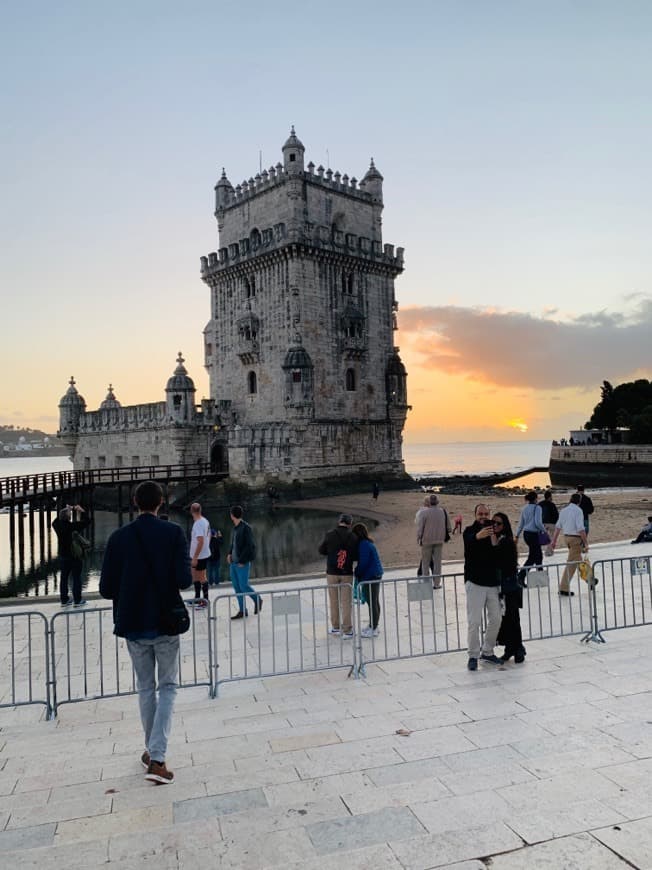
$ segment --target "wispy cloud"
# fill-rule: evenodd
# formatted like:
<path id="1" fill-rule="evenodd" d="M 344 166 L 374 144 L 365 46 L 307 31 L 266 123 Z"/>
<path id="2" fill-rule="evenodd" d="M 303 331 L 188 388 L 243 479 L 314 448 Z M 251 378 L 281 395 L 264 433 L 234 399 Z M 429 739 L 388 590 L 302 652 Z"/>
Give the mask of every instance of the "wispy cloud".
<path id="1" fill-rule="evenodd" d="M 543 317 L 526 313 L 484 308 L 467 308 L 452 306 L 406 308 L 401 311 L 399 326 L 402 336 L 407 336 L 411 349 L 420 353 L 422 367 L 450 374 L 461 375 L 502 386 L 526 386 L 537 389 L 586 388 L 606 379 L 616 382 L 641 371 L 652 372 L 652 297 L 638 294 L 629 298 L 628 311 L 611 312 L 603 310 L 564 320 L 553 318 L 558 312 L 547 311 Z"/>

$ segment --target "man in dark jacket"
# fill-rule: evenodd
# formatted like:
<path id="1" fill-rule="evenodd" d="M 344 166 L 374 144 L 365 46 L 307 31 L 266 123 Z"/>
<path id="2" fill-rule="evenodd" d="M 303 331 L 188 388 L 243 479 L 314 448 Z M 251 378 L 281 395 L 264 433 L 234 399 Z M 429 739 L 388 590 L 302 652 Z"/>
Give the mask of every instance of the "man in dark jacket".
<path id="1" fill-rule="evenodd" d="M 81 505 L 67 506 L 60 511 L 52 526 L 57 536 L 58 542 L 60 565 L 60 584 L 59 589 L 61 606 L 66 607 L 72 604 L 76 607 L 81 607 L 87 603 L 82 597 L 82 575 L 83 563 L 81 559 L 73 556 L 72 549 L 73 534 L 77 532 L 82 533 L 90 524 L 90 520 L 87 516 L 81 517 L 85 512 Z M 72 586 L 73 598 L 69 597 L 68 579 L 72 574 Z"/>
<path id="2" fill-rule="evenodd" d="M 357 560 L 358 540 L 351 530 L 352 518 L 349 514 L 341 514 L 336 528 L 327 533 L 317 551 L 328 558 L 326 568 L 329 598 L 331 625 L 330 633 L 350 638 L 353 636 L 352 623 L 352 600 L 353 562 Z"/>
<path id="3" fill-rule="evenodd" d="M 585 494 L 585 489 L 583 485 L 577 485 L 577 492 L 580 496 L 579 506 L 582 511 L 584 518 L 584 525 L 585 531 L 588 537 L 590 523 L 589 516 L 594 513 L 594 506 L 591 498 Z"/>
<path id="4" fill-rule="evenodd" d="M 502 660 L 495 656 L 494 649 L 502 617 L 500 601 L 500 580 L 494 563 L 492 538 L 493 528 L 488 507 L 483 504 L 478 504 L 475 509 L 475 522 L 463 531 L 465 563 L 464 570 L 468 633 L 468 670 L 477 671 L 478 660 L 494 665 L 502 665 Z M 487 612 L 487 623 L 482 650 L 480 643 L 480 628 L 485 607 Z"/>
<path id="5" fill-rule="evenodd" d="M 245 608 L 245 596 L 249 595 L 254 603 L 254 613 L 258 614 L 262 608 L 263 600 L 251 585 L 249 580 L 251 564 L 256 554 L 256 547 L 251 526 L 243 520 L 243 508 L 239 505 L 233 505 L 230 510 L 230 516 L 234 526 L 230 547 L 227 557 L 231 582 L 237 595 L 239 610 L 231 619 L 240 619 L 248 616 L 248 612 Z"/>
<path id="6" fill-rule="evenodd" d="M 100 580 L 100 595 L 113 601 L 114 633 L 125 638 L 134 668 L 146 748 L 140 759 L 147 770 L 146 779 L 161 784 L 171 783 L 174 775 L 166 766 L 166 754 L 178 678 L 179 637 L 163 634 L 160 625 L 172 606 L 180 601 L 179 591 L 192 585 L 187 541 L 182 529 L 176 524 L 159 520 L 157 514 L 163 500 L 162 488 L 155 482 L 147 481 L 138 485 L 133 499 L 140 513 L 136 520 L 113 532 L 107 543 Z M 158 700 L 155 692 L 158 678 Z"/>

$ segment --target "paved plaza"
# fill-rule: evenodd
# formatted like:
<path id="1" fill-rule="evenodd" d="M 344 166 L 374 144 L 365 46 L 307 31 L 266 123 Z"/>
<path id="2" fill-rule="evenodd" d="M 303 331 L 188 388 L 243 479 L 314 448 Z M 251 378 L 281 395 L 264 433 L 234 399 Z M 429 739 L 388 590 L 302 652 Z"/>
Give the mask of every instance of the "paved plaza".
<path id="1" fill-rule="evenodd" d="M 46 721 L 43 706 L 0 709 L 0 849 L 5 867 L 210 867 L 300 870 L 455 867 L 460 870 L 535 868 L 652 868 L 652 684 L 648 654 L 652 652 L 652 625 L 606 632 L 606 644 L 582 644 L 578 636 L 529 641 L 526 663 L 467 672 L 464 651 L 369 663 L 363 680 L 351 678 L 346 667 L 293 675 L 239 680 L 220 684 L 218 699 L 210 700 L 206 686 L 179 690 L 168 761 L 176 776 L 172 787 L 145 783 L 139 758 L 143 740 L 134 696 L 60 705 L 57 721 Z M 61 668 L 80 678 L 78 633 L 70 649 L 58 652 Z M 275 629 L 265 622 L 265 650 Z M 2 639 L 3 663 L 9 661 L 5 633 Z M 256 637 L 254 618 L 248 619 L 250 636 Z M 316 628 L 302 625 L 309 639 Z M 40 608 L 48 615 L 56 611 L 51 605 Z M 620 554 L 613 546 L 602 557 Z"/>

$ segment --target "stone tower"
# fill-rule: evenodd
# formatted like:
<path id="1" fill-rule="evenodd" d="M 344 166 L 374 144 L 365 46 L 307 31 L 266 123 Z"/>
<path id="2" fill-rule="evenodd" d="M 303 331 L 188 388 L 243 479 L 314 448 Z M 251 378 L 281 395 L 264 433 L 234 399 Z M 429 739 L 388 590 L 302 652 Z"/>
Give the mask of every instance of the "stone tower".
<path id="1" fill-rule="evenodd" d="M 211 318 L 205 329 L 205 364 L 209 372 L 211 397 L 222 422 L 214 450 L 228 454 L 228 468 L 233 477 L 245 476 L 255 485 L 270 480 L 314 479 L 343 476 L 391 477 L 403 474 L 402 433 L 408 409 L 405 369 L 393 341 L 398 306 L 393 281 L 403 270 L 403 249 L 382 242 L 383 178 L 373 162 L 361 181 L 304 160 L 305 148 L 293 129 L 282 148 L 282 161 L 233 187 L 224 170 L 215 188 L 215 211 L 219 235 L 219 251 L 201 258 L 201 275 L 211 292 Z"/>

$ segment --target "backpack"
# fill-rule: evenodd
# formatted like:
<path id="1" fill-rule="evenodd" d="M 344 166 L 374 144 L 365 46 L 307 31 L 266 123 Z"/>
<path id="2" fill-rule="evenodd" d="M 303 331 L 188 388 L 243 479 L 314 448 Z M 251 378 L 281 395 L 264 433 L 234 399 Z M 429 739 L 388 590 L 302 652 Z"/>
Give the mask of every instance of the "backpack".
<path id="1" fill-rule="evenodd" d="M 74 559 L 83 560 L 83 559 L 87 552 L 91 550 L 92 546 L 91 542 L 77 531 L 73 531 L 71 543 L 71 554 Z"/>

